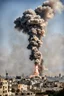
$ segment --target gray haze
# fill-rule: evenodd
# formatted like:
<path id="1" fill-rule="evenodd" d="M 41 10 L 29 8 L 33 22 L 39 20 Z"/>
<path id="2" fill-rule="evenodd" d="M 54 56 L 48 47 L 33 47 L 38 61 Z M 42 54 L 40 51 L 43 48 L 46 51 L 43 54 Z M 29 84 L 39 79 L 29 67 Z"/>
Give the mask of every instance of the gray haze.
<path id="1" fill-rule="evenodd" d="M 28 51 L 26 48 L 28 44 L 28 36 L 27 35 L 25 35 L 23 33 L 19 33 L 14 29 L 14 25 L 13 22 L 15 18 L 20 15 L 22 15 L 21 10 L 19 11 L 19 9 L 16 9 L 17 8 L 20 6 L 18 5 L 19 6 L 14 9 L 13 5 L 12 8 L 7 7 L 7 5 L 6 5 L 7 11 L 5 12 L 6 13 L 4 17 L 4 14 L 2 14 L 2 16 L 0 16 L 1 17 L 1 21 L 2 23 L 1 23 L 1 26 L 0 26 L 1 28 L 0 28 L 1 30 L 0 30 L 2 33 L 0 34 L 1 37 L 0 38 L 3 39 L 5 41 L 5 37 L 6 37 L 6 39 L 8 39 L 8 43 L 9 43 L 9 48 L 4 48 L 0 46 L 0 74 L 2 74 L 2 75 L 5 74 L 6 69 L 9 72 L 10 75 L 21 75 L 21 74 L 25 73 L 26 75 L 32 74 L 34 66 L 33 62 L 29 60 L 30 51 Z M 62 23 L 63 22 L 64 14 L 63 17 L 62 17 L 62 15 L 59 15 L 60 14 L 56 15 L 57 16 L 54 20 L 51 20 L 51 23 L 49 23 L 47 28 L 46 36 L 43 38 L 43 45 L 40 50 L 41 51 L 44 59 L 44 64 L 48 68 L 48 71 L 44 71 L 44 73 L 49 75 L 56 75 L 56 74 L 59 74 L 60 71 L 62 74 L 64 74 L 64 33 L 63 33 L 64 27 L 63 27 L 64 23 Z M 14 12 L 17 12 L 14 14 L 12 15 L 11 12 L 14 13 Z M 3 44 L 3 41 L 0 40 L 1 43 Z M 8 11 L 8 8 L 9 8 L 10 11 Z M 62 18 L 62 19 L 59 20 L 59 18 Z M 6 32 L 8 32 L 7 34 L 5 34 Z M 8 11 L 8 14 L 6 12 Z M 3 32 L 4 32 L 4 35 L 3 35 Z M 9 4 L 8 6 L 10 6 Z M 13 17 L 13 15 L 15 16 Z M 58 17 L 58 15 L 60 16 Z M 8 18 L 7 16 L 9 16 Z M 57 25 L 55 26 L 55 24 Z M 4 36 L 2 37 L 2 35 Z M 5 7 L 4 7 L 5 10 Z M 24 7 L 26 7 L 24 6 Z M 6 21 L 6 20 L 8 20 Z M 62 21 L 60 22 L 60 21 Z M 6 29 L 6 28 L 8 28 Z M 2 31 L 4 31 L 2 32 Z M 54 32 L 55 31 L 55 33 Z M 9 37 L 7 38 L 7 37 Z M 11 3 L 10 3 L 11 4 Z M 14 3 L 13 4 L 14 4 Z M 31 7 L 31 6 L 30 6 Z M 34 7 L 35 8 L 35 7 Z M 22 8 L 21 9 L 22 9 Z M 13 9 L 14 9 L 14 10 Z M 11 11 L 12 10 L 12 11 Z M 15 10 L 16 10 L 16 11 Z M 24 11 L 24 10 L 23 10 Z M 3 11 L 2 11 L 3 12 Z M 10 13 L 9 12 L 10 12 Z M 15 14 L 16 14 L 16 15 Z M 17 15 L 18 14 L 18 15 Z M 5 17 L 6 17 L 6 18 Z M 58 19 L 57 18 L 58 18 Z M 58 21 L 58 22 L 57 22 Z M 6 23 L 6 24 L 5 24 Z M 60 27 L 61 26 L 61 27 Z M 59 30 L 60 29 L 60 30 Z"/>

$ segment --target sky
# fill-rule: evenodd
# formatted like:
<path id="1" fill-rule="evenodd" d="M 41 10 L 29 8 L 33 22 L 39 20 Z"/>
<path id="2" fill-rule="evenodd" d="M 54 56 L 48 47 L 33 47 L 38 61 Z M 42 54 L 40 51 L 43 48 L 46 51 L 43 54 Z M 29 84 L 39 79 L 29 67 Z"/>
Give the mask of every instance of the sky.
<path id="1" fill-rule="evenodd" d="M 18 17 L 22 16 L 22 14 L 25 10 L 29 9 L 33 9 L 33 10 L 38 6 L 42 4 L 45 0 L 0 0 L 0 72 L 1 74 L 5 74 L 6 69 L 11 75 L 14 74 L 14 75 L 17 74 L 17 75 L 25 72 L 25 75 L 27 70 L 27 74 L 30 74 L 32 72 L 33 66 L 33 62 L 32 62 L 29 60 L 29 56 L 30 52 L 26 49 L 26 47 L 28 43 L 27 39 L 28 37 L 14 29 L 14 20 Z M 42 48 L 41 49 L 42 55 L 43 53 L 44 61 L 44 65 L 49 69 L 48 72 L 44 72 L 47 74 L 47 73 L 52 74 L 54 74 L 55 71 L 55 74 L 58 74 L 60 71 L 63 75 L 64 71 L 64 68 L 63 70 L 64 64 L 64 58 L 63 60 L 64 52 L 64 30 L 63 32 L 64 28 L 64 11 L 60 14 L 57 13 L 55 17 L 51 20 L 49 21 L 46 32 L 46 37 L 43 38 L 43 43 L 44 43 Z M 28 70 L 27 64 L 28 65 L 29 67 L 29 71 Z M 64 4 L 64 0 L 60 0 L 63 2 Z M 19 69 L 21 70 L 19 73 Z M 32 64 L 29 64 L 27 63 L 31 63 Z M 16 68 L 16 70 L 13 69 Z M 31 72 L 29 72 L 30 71 L 31 69 Z M 57 63 L 59 64 L 56 64 Z"/>

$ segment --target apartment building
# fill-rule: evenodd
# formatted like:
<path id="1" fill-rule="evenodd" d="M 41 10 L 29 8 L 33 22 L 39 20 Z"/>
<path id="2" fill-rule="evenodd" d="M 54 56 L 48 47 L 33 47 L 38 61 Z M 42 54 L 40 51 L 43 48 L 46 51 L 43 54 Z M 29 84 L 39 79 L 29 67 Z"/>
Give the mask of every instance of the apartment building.
<path id="1" fill-rule="evenodd" d="M 0 78 L 0 96 L 8 96 L 8 81 L 1 77 Z"/>

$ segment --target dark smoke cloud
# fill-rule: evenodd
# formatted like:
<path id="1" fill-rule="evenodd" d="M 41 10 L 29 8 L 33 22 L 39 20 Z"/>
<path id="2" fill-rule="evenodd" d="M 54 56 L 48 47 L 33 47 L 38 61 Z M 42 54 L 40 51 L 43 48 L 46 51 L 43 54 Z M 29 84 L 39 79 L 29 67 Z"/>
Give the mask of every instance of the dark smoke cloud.
<path id="1" fill-rule="evenodd" d="M 40 51 L 39 50 L 39 49 L 43 42 L 42 39 L 43 35 L 44 37 L 46 27 L 48 22 L 48 18 L 49 19 L 53 18 L 55 14 L 57 11 L 60 12 L 61 12 L 64 7 L 63 7 L 62 3 L 58 0 L 49 0 L 45 2 L 40 6 L 38 7 L 34 10 L 30 9 L 25 11 L 23 14 L 23 16 L 18 18 L 14 21 L 15 25 L 15 28 L 19 30 L 20 31 L 21 31 L 26 34 L 28 34 L 29 38 L 28 39 L 29 43 L 27 47 L 30 51 L 31 49 L 31 54 L 29 58 L 30 60 L 34 60 L 34 64 L 38 64 L 39 68 L 40 75 L 42 73 L 40 72 L 42 68 L 43 61 L 43 57 Z"/>

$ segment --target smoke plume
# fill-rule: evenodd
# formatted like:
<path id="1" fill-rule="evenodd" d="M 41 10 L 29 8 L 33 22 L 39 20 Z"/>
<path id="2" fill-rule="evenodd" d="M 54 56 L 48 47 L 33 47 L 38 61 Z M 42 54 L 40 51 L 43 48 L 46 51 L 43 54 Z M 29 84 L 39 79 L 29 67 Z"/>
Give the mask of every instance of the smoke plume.
<path id="1" fill-rule="evenodd" d="M 62 4 L 59 0 L 49 0 L 45 2 L 42 4 L 42 5 L 38 7 L 34 10 L 30 9 L 25 11 L 23 14 L 23 16 L 18 18 L 14 21 L 15 25 L 15 28 L 19 30 L 20 31 L 21 31 L 29 36 L 28 40 L 29 42 L 28 46 L 27 47 L 30 51 L 31 49 L 31 54 L 29 58 L 30 60 L 34 60 L 34 64 L 36 65 L 36 63 L 39 67 L 39 71 L 41 75 L 42 72 L 40 71 L 42 71 L 43 57 L 40 51 L 39 50 L 39 49 L 43 43 L 42 38 L 43 37 L 45 36 L 46 27 L 48 23 L 48 19 L 52 19 L 54 16 L 56 12 L 61 12 L 63 9 L 64 8 Z"/>

